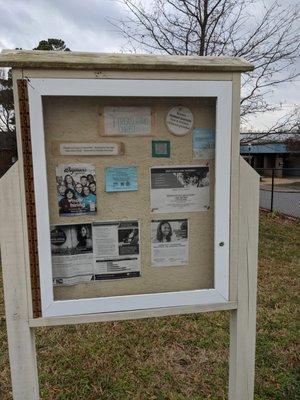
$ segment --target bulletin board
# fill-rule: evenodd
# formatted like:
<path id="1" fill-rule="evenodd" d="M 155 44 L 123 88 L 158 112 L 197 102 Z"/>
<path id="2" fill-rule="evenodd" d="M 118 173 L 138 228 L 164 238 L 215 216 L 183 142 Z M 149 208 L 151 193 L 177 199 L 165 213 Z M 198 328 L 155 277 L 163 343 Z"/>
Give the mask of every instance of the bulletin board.
<path id="1" fill-rule="evenodd" d="M 37 228 L 42 310 L 44 316 L 89 313 L 227 301 L 229 281 L 228 255 L 229 241 L 229 173 L 226 180 L 222 175 L 229 171 L 230 149 L 230 122 L 224 122 L 226 109 L 230 113 L 230 103 L 223 101 L 231 92 L 230 82 L 197 82 L 203 89 L 200 94 L 194 82 L 177 82 L 141 81 L 138 91 L 133 80 L 108 82 L 79 79 L 74 80 L 52 79 L 32 79 L 29 88 L 29 101 L 35 195 L 37 207 Z M 216 223 L 216 215 L 223 212 L 222 222 Z"/>
<path id="2" fill-rule="evenodd" d="M 50 221 L 51 226 L 63 224 L 88 224 L 92 222 L 137 220 L 139 224 L 139 239 L 141 263 L 140 276 L 127 277 L 120 273 L 109 279 L 90 280 L 86 283 L 66 284 L 55 284 L 54 295 L 56 300 L 106 296 L 167 292 L 209 288 L 213 288 L 213 246 L 214 154 L 208 159 L 194 159 L 193 154 L 193 129 L 215 129 L 215 101 L 210 99 L 162 98 L 157 99 L 141 98 L 131 98 L 67 97 L 61 97 L 45 97 L 43 101 L 45 132 Z M 150 168 L 158 166 L 203 166 L 209 169 L 209 209 L 202 211 L 151 213 L 150 194 Z M 59 215 L 57 196 L 56 167 L 61 164 L 66 166 L 88 164 L 94 166 L 97 190 L 97 212 L 93 215 Z M 153 220 L 181 221 L 188 220 L 188 232 L 187 243 L 179 249 L 187 253 L 186 263 L 183 259 L 178 260 L 179 265 L 169 266 L 170 260 L 161 261 L 158 266 L 154 266 L 151 257 L 151 224 Z M 143 108 L 151 108 L 151 131 L 149 135 L 136 136 L 129 133 L 123 136 L 105 136 L 104 115 L 109 106 L 130 113 L 126 107 Z M 123 155 L 91 156 L 58 155 L 60 151 L 53 151 L 53 143 L 69 143 L 122 143 Z M 137 167 L 137 190 L 107 192 L 105 171 L 109 167 Z M 193 128 L 183 136 L 176 136 L 169 131 L 165 121 L 169 110 L 176 105 L 187 107 L 194 116 Z M 152 154 L 152 142 L 167 140 L 170 144 L 170 153 L 168 157 L 157 157 Z M 174 250 L 170 244 L 180 245 L 179 238 L 173 238 L 167 244 L 170 248 L 171 257 Z M 160 252 L 167 253 L 169 249 L 165 248 Z M 80 269 L 80 273 L 84 273 L 84 268 Z"/>

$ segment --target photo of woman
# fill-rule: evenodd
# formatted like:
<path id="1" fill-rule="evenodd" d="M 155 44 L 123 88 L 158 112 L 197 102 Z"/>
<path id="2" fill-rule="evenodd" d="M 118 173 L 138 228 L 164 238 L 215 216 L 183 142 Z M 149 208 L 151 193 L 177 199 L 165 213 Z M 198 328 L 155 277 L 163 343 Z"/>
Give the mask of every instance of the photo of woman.
<path id="1" fill-rule="evenodd" d="M 75 183 L 74 180 L 71 175 L 67 174 L 66 176 L 65 174 L 64 181 L 64 185 L 67 187 L 65 188 L 73 189 L 73 191 L 75 187 Z"/>
<path id="2" fill-rule="evenodd" d="M 82 183 L 76 183 L 75 188 L 75 194 L 77 199 L 81 201 L 83 197 L 83 188 L 81 184 Z"/>
<path id="3" fill-rule="evenodd" d="M 87 225 L 78 225 L 77 228 L 77 239 L 78 243 L 77 243 L 76 247 L 81 249 L 82 250 L 87 249 L 87 250 L 91 248 L 92 246 L 92 242 L 90 230 Z"/>
<path id="4" fill-rule="evenodd" d="M 159 242 L 170 242 L 172 237 L 172 228 L 169 222 L 167 221 L 161 220 L 163 221 L 160 221 L 157 227 L 157 229 L 156 240 Z"/>

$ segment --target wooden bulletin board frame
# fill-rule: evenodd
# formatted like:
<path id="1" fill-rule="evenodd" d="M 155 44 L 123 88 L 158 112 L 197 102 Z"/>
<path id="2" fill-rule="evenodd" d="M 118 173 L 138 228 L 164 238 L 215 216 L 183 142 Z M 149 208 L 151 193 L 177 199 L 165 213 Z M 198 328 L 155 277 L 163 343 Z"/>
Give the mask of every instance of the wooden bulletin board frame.
<path id="1" fill-rule="evenodd" d="M 36 400 L 40 399 L 35 339 L 35 330 L 39 327 L 112 321 L 226 310 L 230 313 L 230 338 L 228 400 L 253 400 L 254 392 L 257 265 L 259 177 L 239 155 L 239 133 L 240 73 L 252 70 L 253 66 L 242 59 L 187 56 L 167 56 L 81 53 L 71 52 L 21 51 L 13 50 L 0 54 L 0 66 L 13 67 L 14 96 L 19 159 L 0 180 L 0 211 L 1 215 L 0 236 L 6 320 L 13 398 L 17 400 Z M 214 288 L 207 290 L 123 296 L 99 299 L 72 300 L 52 302 L 51 266 L 49 262 L 49 228 L 48 203 L 40 192 L 45 180 L 45 149 L 44 145 L 42 103 L 43 96 L 99 96 L 109 93 L 110 97 L 119 96 L 129 97 L 133 96 L 192 97 L 214 97 L 216 101 L 216 131 L 215 211 L 215 240 L 214 244 L 215 274 Z M 41 248 L 41 239 L 46 243 L 47 263 Z M 43 314 L 40 313 L 40 288 L 43 302 Z M 74 313 L 74 304 L 81 304 L 81 309 Z M 121 308 L 126 297 L 126 307 Z M 114 306 L 104 308 L 109 302 Z M 39 245 L 39 255 L 37 251 L 37 240 Z M 39 282 L 41 272 L 41 288 Z"/>
<path id="2" fill-rule="evenodd" d="M 229 267 L 229 258 L 230 240 L 229 236 L 230 218 L 230 180 L 232 101 L 232 81 L 157 80 L 119 79 L 81 79 L 31 78 L 28 82 L 28 95 L 32 150 L 36 213 L 38 252 L 40 280 L 42 317 L 70 316 L 84 314 L 94 314 L 123 311 L 128 311 L 185 306 L 219 304 L 225 307 L 229 302 L 229 286 L 230 282 Z M 52 281 L 52 267 L 50 241 L 50 231 L 48 194 L 45 190 L 47 182 L 42 96 L 103 96 L 132 97 L 136 96 L 155 97 L 211 97 L 216 99 L 216 152 L 215 187 L 214 232 L 214 288 L 174 292 L 104 297 L 83 299 L 54 301 Z"/>

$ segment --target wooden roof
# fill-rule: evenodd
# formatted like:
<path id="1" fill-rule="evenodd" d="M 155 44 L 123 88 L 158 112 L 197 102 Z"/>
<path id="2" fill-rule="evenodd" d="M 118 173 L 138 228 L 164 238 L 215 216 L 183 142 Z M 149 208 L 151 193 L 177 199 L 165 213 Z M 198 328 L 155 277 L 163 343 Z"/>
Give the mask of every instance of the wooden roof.
<path id="1" fill-rule="evenodd" d="M 9 50 L 3 50 L 0 54 L 0 67 L 30 68 L 51 69 L 86 69 L 125 70 L 149 70 L 198 71 L 231 72 L 243 72 L 253 70 L 253 65 L 241 58 L 221 57 L 178 56 L 162 55 L 103 53 L 71 52 L 45 51 Z"/>

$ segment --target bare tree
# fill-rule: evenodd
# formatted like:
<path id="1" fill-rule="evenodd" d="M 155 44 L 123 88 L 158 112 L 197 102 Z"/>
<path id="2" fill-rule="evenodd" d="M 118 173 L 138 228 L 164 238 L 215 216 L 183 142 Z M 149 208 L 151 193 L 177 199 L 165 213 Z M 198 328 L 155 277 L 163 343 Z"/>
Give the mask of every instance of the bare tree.
<path id="1" fill-rule="evenodd" d="M 6 138 L 2 137 L 2 144 L 5 143 L 13 152 L 14 158 L 17 158 L 16 133 L 15 123 L 14 104 L 13 94 L 12 75 L 11 68 L 10 70 L 0 69 L 0 134 L 4 134 Z M 42 50 L 65 51 L 71 51 L 66 46 L 63 40 L 54 38 L 54 39 L 43 40 L 39 42 L 38 46 L 33 50 Z M 6 165 L 7 170 L 11 165 Z M 2 149 L 0 145 L 0 157 Z M 20 48 L 16 48 L 16 50 L 21 50 Z"/>
<path id="2" fill-rule="evenodd" d="M 12 80 L 10 70 L 8 74 L 6 74 L 4 69 L 1 69 L 0 72 L 0 133 L 15 134 L 14 115 L 14 108 L 12 86 Z"/>
<path id="3" fill-rule="evenodd" d="M 121 35 L 126 39 L 124 50 L 136 52 L 137 50 L 152 53 L 162 53 L 179 55 L 222 56 L 242 57 L 254 64 L 255 68 L 253 72 L 243 74 L 242 81 L 241 116 L 244 122 L 248 116 L 278 109 L 275 105 L 267 101 L 267 95 L 274 91 L 280 83 L 293 81 L 297 75 L 294 66 L 299 53 L 299 34 L 297 30 L 299 11 L 296 6 L 281 4 L 276 0 L 267 7 L 263 1 L 247 0 L 154 0 L 147 2 L 136 0 L 118 0 L 128 10 L 128 18 L 110 21 Z M 292 129 L 299 119 L 299 114 L 293 111 L 285 120 L 285 129 Z M 283 119 L 273 126 L 272 130 L 280 131 Z"/>

